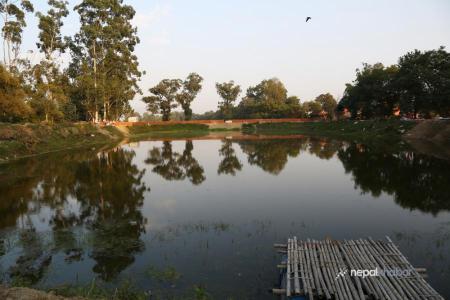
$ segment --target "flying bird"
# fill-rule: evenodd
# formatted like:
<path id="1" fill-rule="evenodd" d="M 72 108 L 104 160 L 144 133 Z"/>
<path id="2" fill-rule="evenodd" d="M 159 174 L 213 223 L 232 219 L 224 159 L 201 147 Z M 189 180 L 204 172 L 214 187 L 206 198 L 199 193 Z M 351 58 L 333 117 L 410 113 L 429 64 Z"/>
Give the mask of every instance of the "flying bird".
<path id="1" fill-rule="evenodd" d="M 307 23 L 311 18 L 312 17 L 307 17 L 306 20 Z"/>

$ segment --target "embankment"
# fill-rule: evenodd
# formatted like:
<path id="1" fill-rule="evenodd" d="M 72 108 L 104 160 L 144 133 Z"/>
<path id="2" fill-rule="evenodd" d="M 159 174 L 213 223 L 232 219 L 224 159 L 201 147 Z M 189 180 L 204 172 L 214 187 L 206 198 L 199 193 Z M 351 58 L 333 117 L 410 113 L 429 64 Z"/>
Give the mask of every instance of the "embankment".
<path id="1" fill-rule="evenodd" d="M 418 123 L 410 121 L 390 120 L 373 120 L 357 121 L 346 120 L 342 121 L 338 121 L 326 122 L 326 121 L 302 123 L 289 123 L 267 124 L 254 124 L 244 125 L 244 132 L 259 134 L 303 134 L 313 136 L 329 137 L 348 140 L 354 140 L 364 142 L 373 142 L 386 141 L 397 142 L 401 140 L 402 135 L 412 129 Z"/>
<path id="2" fill-rule="evenodd" d="M 33 124 L 3 124 L 0 124 L 0 162 L 3 162 L 28 156 L 47 153 L 69 149 L 89 147 L 97 145 L 114 145 L 127 140 L 136 140 L 148 138 L 153 138 L 170 137 L 177 138 L 184 137 L 188 138 L 200 136 L 208 134 L 209 130 L 208 126 L 199 124 L 191 124 L 139 126 L 128 127 L 122 126 L 96 126 L 90 123 L 57 124 L 55 125 Z"/>
<path id="3" fill-rule="evenodd" d="M 221 121 L 212 121 L 202 124 L 198 121 L 190 122 L 173 122 L 157 124 L 144 124 L 129 126 L 125 124 L 106 125 L 96 126 L 90 123 L 77 123 L 52 125 L 36 124 L 0 124 L 0 162 L 6 161 L 28 156 L 75 148 L 90 147 L 97 145 L 114 145 L 126 141 L 136 141 L 144 139 L 172 139 L 204 137 L 213 133 L 219 137 L 221 130 L 225 134 L 232 131 L 237 131 L 237 135 L 245 134 L 278 136 L 287 135 L 309 135 L 356 141 L 364 143 L 379 145 L 400 145 L 402 141 L 406 141 L 418 151 L 447 159 L 450 157 L 450 121 L 411 121 L 389 120 L 348 121 L 326 122 L 305 122 L 301 120 L 291 120 L 283 122 L 267 122 L 267 120 L 247 120 L 240 122 L 233 120 L 232 124 Z"/>
<path id="4" fill-rule="evenodd" d="M 439 158 L 448 159 L 450 158 L 450 120 L 427 120 L 421 122 L 416 126 L 406 133 L 403 137 L 416 151 L 423 153 L 432 155 Z"/>
<path id="5" fill-rule="evenodd" d="M 312 136 L 328 137 L 332 138 L 355 141 L 385 148 L 397 148 L 405 143 L 416 151 L 443 159 L 450 159 L 450 120 L 361 120 L 357 121 L 353 120 L 344 120 L 346 121 L 324 122 L 294 123 L 260 124 L 254 124 L 244 125 L 243 132 L 263 135 L 286 134 L 302 134 Z"/>

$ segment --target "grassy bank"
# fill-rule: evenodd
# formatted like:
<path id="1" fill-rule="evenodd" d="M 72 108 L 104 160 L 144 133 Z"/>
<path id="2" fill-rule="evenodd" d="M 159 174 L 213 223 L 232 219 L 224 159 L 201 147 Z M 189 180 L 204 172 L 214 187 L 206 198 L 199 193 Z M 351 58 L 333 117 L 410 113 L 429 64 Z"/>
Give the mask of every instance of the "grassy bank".
<path id="1" fill-rule="evenodd" d="M 4 161 L 26 156 L 74 148 L 91 146 L 99 144 L 114 143 L 124 138 L 124 134 L 116 128 L 111 126 L 100 128 L 88 123 L 47 125 L 39 124 L 0 124 L 0 161 Z"/>
<path id="2" fill-rule="evenodd" d="M 200 136 L 207 135 L 210 130 L 207 125 L 199 124 L 172 124 L 168 125 L 158 125 L 140 126 L 122 127 L 121 129 L 125 130 L 128 137 L 132 139 L 151 138 L 179 138 L 186 137 L 184 138 L 196 137 Z"/>
<path id="3" fill-rule="evenodd" d="M 247 133 L 266 135 L 293 134 L 303 134 L 311 136 L 329 137 L 334 138 L 364 142 L 399 142 L 404 134 L 415 126 L 416 122 L 396 120 L 378 120 L 356 121 L 347 121 L 323 122 L 297 123 L 280 123 L 252 124 L 244 125 L 243 131 Z"/>
<path id="4" fill-rule="evenodd" d="M 178 124 L 118 127 L 110 126 L 100 127 L 87 123 L 61 124 L 54 125 L 34 124 L 0 124 L 0 162 L 27 156 L 75 148 L 91 147 L 97 145 L 117 144 L 124 140 L 135 141 L 147 139 L 174 138 L 192 138 L 205 136 L 214 131 L 222 131 L 239 130 L 239 128 L 211 128 L 207 125 L 199 124 Z M 283 135 L 300 134 L 356 141 L 369 144 L 382 145 L 397 145 L 407 133 L 412 132 L 417 123 L 412 121 L 390 120 L 369 120 L 363 121 L 311 122 L 307 123 L 267 123 L 242 125 L 242 131 L 249 134 L 268 135 Z M 414 135 L 420 139 L 431 135 L 429 131 L 432 129 L 437 132 L 447 132 L 449 128 L 443 131 L 441 124 L 437 130 L 433 122 L 430 130 L 426 131 L 420 131 Z"/>
<path id="5" fill-rule="evenodd" d="M 69 149 L 90 147 L 97 145 L 117 144 L 124 139 L 137 140 L 151 138 L 178 138 L 185 137 L 187 138 L 207 135 L 209 131 L 207 125 L 195 124 L 158 125 L 146 126 L 124 127 L 117 127 L 111 126 L 99 127 L 89 123 L 57 124 L 53 125 L 39 124 L 12 124 L 0 123 L 0 162 L 11 160 L 32 155 L 40 154 Z"/>

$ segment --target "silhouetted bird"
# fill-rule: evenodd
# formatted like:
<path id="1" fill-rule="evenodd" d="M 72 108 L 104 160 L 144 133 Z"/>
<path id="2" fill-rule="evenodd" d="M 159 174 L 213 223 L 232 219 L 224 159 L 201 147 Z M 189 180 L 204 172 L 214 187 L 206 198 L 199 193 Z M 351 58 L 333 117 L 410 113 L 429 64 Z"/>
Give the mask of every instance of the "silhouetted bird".
<path id="1" fill-rule="evenodd" d="M 311 18 L 312 17 L 307 17 L 306 20 L 307 23 Z"/>

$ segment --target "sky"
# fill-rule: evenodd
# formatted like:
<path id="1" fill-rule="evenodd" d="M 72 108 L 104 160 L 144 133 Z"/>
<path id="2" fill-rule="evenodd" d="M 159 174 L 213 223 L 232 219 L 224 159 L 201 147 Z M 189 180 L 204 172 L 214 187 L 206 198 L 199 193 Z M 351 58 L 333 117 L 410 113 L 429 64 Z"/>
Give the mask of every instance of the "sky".
<path id="1" fill-rule="evenodd" d="M 329 92 L 338 99 L 342 96 L 346 84 L 355 79 L 355 70 L 365 62 L 370 64 L 381 62 L 386 65 L 395 64 L 400 56 L 415 49 L 424 50 L 435 49 L 442 45 L 450 52 L 450 0 L 368 0 L 364 1 L 356 0 L 335 1 L 329 0 L 189 0 L 124 0 L 125 4 L 132 5 L 136 11 L 135 23 L 141 42 L 136 50 L 141 70 L 146 72 L 139 85 L 146 96 L 149 88 L 166 78 L 185 78 L 190 72 L 196 72 L 204 78 L 203 89 L 191 106 L 195 114 L 216 109 L 220 99 L 215 90 L 215 83 L 233 80 L 242 87 L 241 98 L 249 86 L 253 86 L 265 79 L 276 77 L 284 83 L 290 95 L 298 96 L 303 101 L 313 100 L 317 95 Z M 25 30 L 22 52 L 33 50 L 36 54 L 37 22 L 35 16 L 27 16 L 28 26 Z M 63 35 L 73 35 L 79 28 L 78 15 L 71 9 L 81 0 L 70 0 L 71 14 L 65 21 Z M 147 109 L 139 94 L 132 103 L 133 108 L 141 114 Z M 33 0 L 35 8 L 40 11 L 47 11 L 46 0 Z M 313 19 L 305 23 L 307 15 Z"/>

